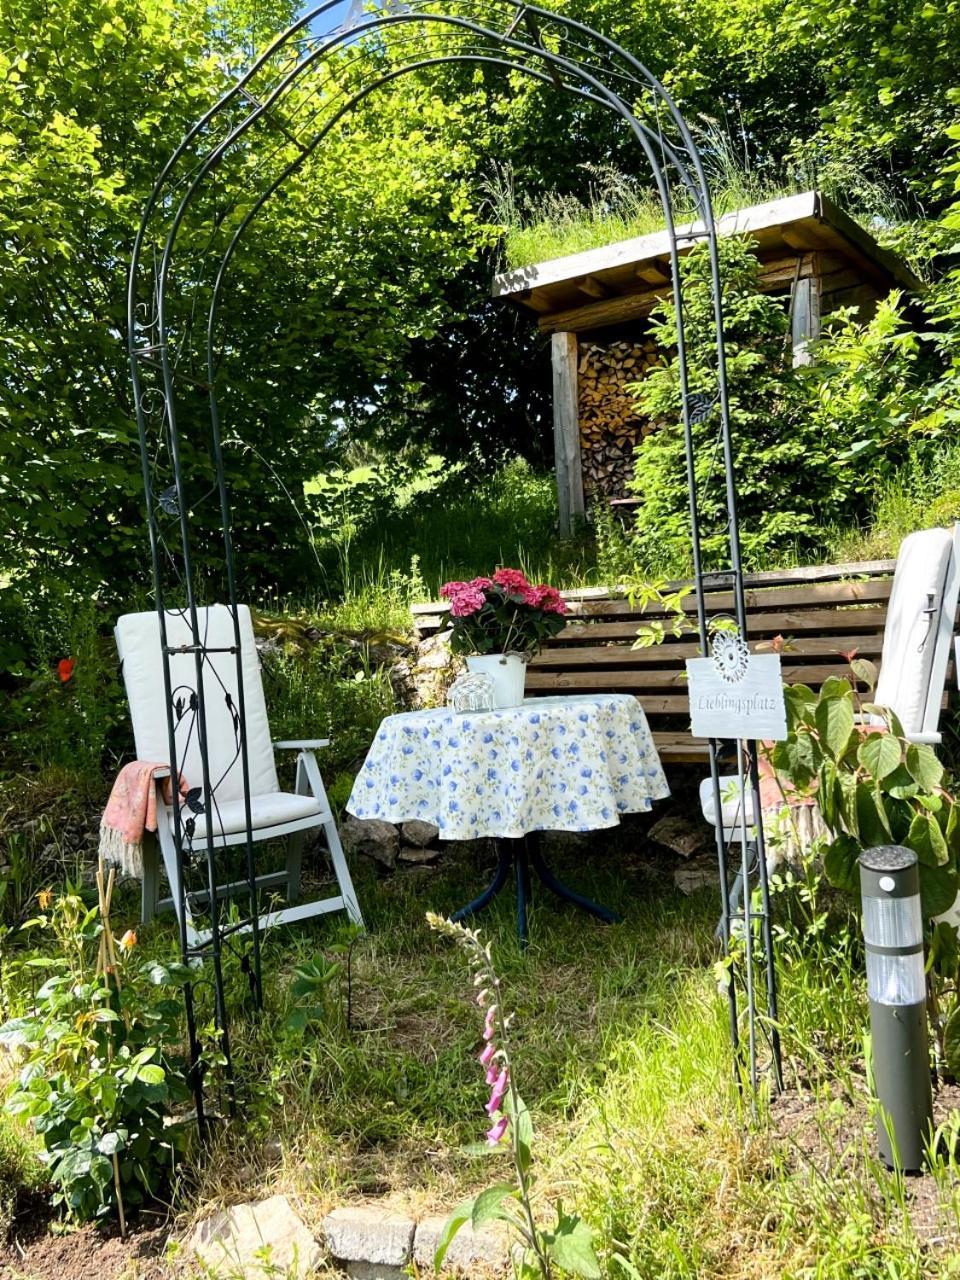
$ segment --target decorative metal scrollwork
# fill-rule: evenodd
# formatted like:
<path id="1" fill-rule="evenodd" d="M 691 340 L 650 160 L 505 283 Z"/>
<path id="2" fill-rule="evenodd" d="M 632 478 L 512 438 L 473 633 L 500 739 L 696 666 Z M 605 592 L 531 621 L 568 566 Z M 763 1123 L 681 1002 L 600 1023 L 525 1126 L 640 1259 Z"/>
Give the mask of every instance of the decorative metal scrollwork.
<path id="1" fill-rule="evenodd" d="M 749 662 L 749 650 L 747 644 L 738 631 L 725 629 L 716 631 L 711 640 L 711 653 L 714 664 L 720 677 L 727 683 L 738 683 L 745 676 Z"/>

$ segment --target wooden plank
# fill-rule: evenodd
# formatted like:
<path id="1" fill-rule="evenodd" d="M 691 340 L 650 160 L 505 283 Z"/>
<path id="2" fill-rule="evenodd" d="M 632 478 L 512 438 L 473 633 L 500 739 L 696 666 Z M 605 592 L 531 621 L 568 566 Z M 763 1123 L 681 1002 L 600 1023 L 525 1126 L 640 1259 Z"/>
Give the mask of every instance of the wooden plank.
<path id="1" fill-rule="evenodd" d="M 834 634 L 882 630 L 886 619 L 886 608 L 867 606 L 845 610 L 826 608 L 803 611 L 790 611 L 752 614 L 748 619 L 749 636 L 781 634 L 786 636 L 798 632 L 813 632 L 823 634 Z M 620 622 L 570 623 L 551 643 L 600 639 L 625 639 L 637 636 L 637 621 Z"/>
<path id="2" fill-rule="evenodd" d="M 794 289 L 791 304 L 791 336 L 794 366 L 805 366 L 814 362 L 810 343 L 819 339 L 821 326 L 821 308 L 819 283 L 816 278 L 799 278 Z"/>
<path id="3" fill-rule="evenodd" d="M 608 287 L 591 275 L 586 275 L 576 279 L 575 283 L 578 290 L 587 296 L 596 299 L 602 299 L 609 296 L 610 292 Z"/>
<path id="4" fill-rule="evenodd" d="M 837 583 L 815 583 L 805 586 L 747 590 L 744 595 L 747 610 L 766 610 L 777 607 L 800 608 L 821 606 L 825 604 L 845 605 L 881 601 L 889 598 L 892 579 L 868 579 L 863 581 L 850 580 Z M 626 616 L 648 621 L 673 615 L 654 603 L 643 611 L 626 600 L 597 600 L 580 602 L 571 612 L 574 617 Z M 711 594 L 707 606 L 708 614 L 731 610 L 734 606 L 733 592 L 719 591 Z M 696 595 L 691 592 L 678 602 L 684 613 L 695 613 L 697 606 Z"/>
<path id="5" fill-rule="evenodd" d="M 629 681 L 629 688 L 655 691 L 671 689 L 681 691 L 687 689 L 687 677 L 685 669 L 660 667 L 639 670 L 632 666 L 619 668 L 572 670 L 565 665 L 561 672 L 548 672 L 554 676 L 569 672 L 571 680 L 578 681 L 595 678 L 602 683 Z M 809 663 L 783 660 L 781 668 L 784 681 L 788 683 L 801 683 L 818 686 L 831 676 L 846 674 L 848 664 L 840 657 L 833 663 Z M 539 671 L 543 668 L 529 668 L 528 675 L 534 670 Z"/>
<path id="6" fill-rule="evenodd" d="M 744 575 L 744 586 L 793 585 L 805 582 L 833 581 L 842 579 L 891 575 L 895 568 L 895 560 L 884 559 L 869 561 L 804 566 L 748 573 Z M 575 588 L 561 592 L 566 601 L 584 599 L 602 599 L 625 596 L 625 587 L 596 586 Z M 446 602 L 417 602 L 410 607 L 412 615 L 444 613 L 448 607 Z M 665 585 L 665 590 L 676 590 L 685 585 L 692 587 L 692 580 L 670 580 Z M 708 591 L 710 576 L 706 574 Z"/>
<path id="7" fill-rule="evenodd" d="M 663 667 L 671 663 L 681 663 L 700 654 L 700 647 L 696 641 L 666 641 L 662 644 L 634 650 L 629 644 L 577 647 L 572 645 L 546 648 L 530 663 L 530 669 L 587 666 Z M 784 655 L 784 659 L 811 658 L 836 658 L 843 661 L 842 653 L 855 648 L 860 656 L 875 657 L 882 651 L 882 632 L 873 634 L 838 637 L 819 635 L 801 638 L 793 642 Z M 761 641 L 751 644 L 753 650 Z M 761 652 L 770 652 L 769 646 Z"/>
<path id="8" fill-rule="evenodd" d="M 748 616 L 748 631 L 751 636 L 819 632 L 828 636 L 876 630 L 882 632 L 886 617 L 886 608 L 865 606 L 841 609 L 827 607 L 800 611 L 751 612 Z M 571 621 L 550 643 L 550 647 L 557 644 L 635 639 L 637 635 L 639 619 L 610 622 Z M 426 634 L 447 625 L 449 619 L 445 616 L 433 627 L 417 625 L 418 632 Z M 676 643 L 668 639 L 665 644 Z"/>
<path id="9" fill-rule="evenodd" d="M 598 274 L 619 268 L 632 267 L 641 262 L 670 256 L 670 237 L 666 231 L 659 231 L 574 254 L 497 274 L 492 285 L 492 297 L 506 297 L 529 290 L 567 282 L 576 277 Z M 716 228 L 719 235 L 750 234 L 778 228 L 783 224 L 813 216 L 819 208 L 817 193 L 811 190 L 794 196 L 784 197 L 728 213 L 716 220 Z M 706 227 L 701 219 L 691 223 L 677 224 L 676 231 L 679 250 L 684 252 L 705 235 Z"/>
<path id="10" fill-rule="evenodd" d="M 559 512 L 559 526 L 561 535 L 570 536 L 576 522 L 583 519 L 585 511 L 581 464 L 577 381 L 578 343 L 575 333 L 554 333 L 551 344 L 551 352 L 553 375 L 553 410 L 555 465 Z"/>
<path id="11" fill-rule="evenodd" d="M 924 292 L 927 286 L 897 255 L 879 245 L 873 236 L 847 214 L 829 198 L 821 194 L 818 198 L 820 216 L 840 232 L 845 239 L 854 245 L 873 262 L 879 263 L 900 286 L 912 292 Z"/>
<path id="12" fill-rule="evenodd" d="M 537 324 L 541 332 L 552 333 L 570 330 L 579 334 L 593 329 L 633 322 L 649 315 L 658 301 L 666 295 L 666 290 L 652 289 L 643 292 L 622 295 L 564 310 L 541 314 Z"/>

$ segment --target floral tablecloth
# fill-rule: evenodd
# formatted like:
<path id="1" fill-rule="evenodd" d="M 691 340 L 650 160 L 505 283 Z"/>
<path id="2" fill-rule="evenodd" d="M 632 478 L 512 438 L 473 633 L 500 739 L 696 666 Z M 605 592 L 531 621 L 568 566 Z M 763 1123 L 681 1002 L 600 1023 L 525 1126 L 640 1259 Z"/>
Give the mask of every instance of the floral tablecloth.
<path id="1" fill-rule="evenodd" d="M 395 824 L 417 818 L 436 825 L 443 839 L 470 839 L 489 836 L 516 837 L 538 830 L 584 831 L 616 826 L 622 813 L 648 811 L 654 801 L 670 794 L 644 713 L 633 696 L 602 694 L 532 699 L 515 708 L 463 713 L 446 708 L 393 715 L 382 723 L 354 785 L 346 808 L 358 818 L 378 818 Z"/>

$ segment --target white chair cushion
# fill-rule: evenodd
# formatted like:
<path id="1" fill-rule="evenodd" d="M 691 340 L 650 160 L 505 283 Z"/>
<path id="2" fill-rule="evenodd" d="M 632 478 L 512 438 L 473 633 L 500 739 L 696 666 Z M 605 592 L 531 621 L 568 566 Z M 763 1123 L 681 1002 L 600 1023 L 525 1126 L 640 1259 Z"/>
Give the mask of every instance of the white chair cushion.
<path id="1" fill-rule="evenodd" d="M 741 796 L 738 776 L 734 775 L 720 776 L 721 813 L 723 830 L 728 831 L 739 827 L 741 823 Z M 716 825 L 716 818 L 712 779 L 708 777 L 702 780 L 699 789 L 699 798 L 704 818 L 712 825 Z M 748 829 L 754 824 L 752 795 L 748 793 L 746 807 L 746 818 Z"/>
<path id="2" fill-rule="evenodd" d="M 169 763 L 168 734 L 158 616 L 154 611 L 125 615 L 118 620 L 116 634 L 139 759 Z M 226 704 L 226 691 L 237 706 L 238 685 L 235 653 L 221 652 L 206 655 L 203 679 L 211 785 L 222 808 L 231 800 L 243 800 L 242 769 L 234 711 Z M 238 608 L 251 796 L 275 796 L 279 788 L 250 613 L 246 605 Z M 172 654 L 170 664 L 174 701 L 181 700 L 182 712 L 176 731 L 179 770 L 191 788 L 201 787 L 203 782 L 195 714 L 190 709 L 190 699 L 196 688 L 195 654 Z M 233 617 L 228 606 L 215 605 L 197 610 L 201 635 L 207 647 L 226 649 L 235 644 Z M 166 612 L 167 642 L 172 646 L 194 643 L 189 619 L 179 611 Z"/>
<path id="3" fill-rule="evenodd" d="M 260 832 L 264 829 L 320 815 L 321 808 L 315 797 L 277 792 L 251 796 L 251 816 L 254 833 Z M 215 803 L 213 810 L 214 819 L 213 826 L 214 836 L 234 834 L 245 830 L 246 822 L 243 798 L 236 800 Z M 184 818 L 194 816 L 195 824 L 194 846 L 206 841 L 207 823 L 206 814 L 192 815 L 186 807 L 182 812 Z"/>
<path id="4" fill-rule="evenodd" d="M 899 718 L 907 735 L 919 733 L 923 727 L 937 637 L 937 624 L 952 552 L 953 535 L 949 530 L 937 528 L 914 532 L 903 541 L 897 560 L 885 627 L 879 678 L 874 696 L 876 704 L 892 709 Z"/>

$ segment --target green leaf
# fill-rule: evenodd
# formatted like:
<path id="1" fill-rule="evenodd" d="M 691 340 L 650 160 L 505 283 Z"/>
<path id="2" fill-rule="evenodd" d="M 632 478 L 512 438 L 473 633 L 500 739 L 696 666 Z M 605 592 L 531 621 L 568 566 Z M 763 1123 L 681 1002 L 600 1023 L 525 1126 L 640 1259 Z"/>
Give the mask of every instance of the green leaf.
<path id="1" fill-rule="evenodd" d="M 927 950 L 927 967 L 935 972 L 941 977 L 951 978 L 955 977 L 960 959 L 960 945 L 957 927 L 946 921 L 940 921 L 934 927 Z"/>
<path id="2" fill-rule="evenodd" d="M 123 1150 L 125 1143 L 125 1134 L 117 1131 L 104 1133 L 97 1144 L 97 1148 L 100 1153 L 106 1156 L 111 1156 Z"/>
<path id="3" fill-rule="evenodd" d="M 163 1068 L 158 1065 L 152 1064 L 147 1064 L 140 1067 L 137 1073 L 137 1078 L 146 1085 L 159 1085 L 164 1083 L 166 1076 Z"/>
<path id="4" fill-rule="evenodd" d="M 869 660 L 855 657 L 850 664 L 851 670 L 858 680 L 866 684 L 871 691 L 875 688 L 878 677 L 878 670 L 876 664 Z"/>
<path id="5" fill-rule="evenodd" d="M 508 1196 L 516 1196 L 517 1192 L 516 1186 L 512 1183 L 501 1182 L 481 1192 L 475 1197 L 471 1214 L 471 1222 L 474 1229 L 478 1228 L 485 1222 L 497 1219 L 510 1221 L 510 1215 L 500 1208 L 501 1202 Z"/>
<path id="6" fill-rule="evenodd" d="M 931 747 L 924 744 L 909 744 L 906 751 L 906 766 L 910 775 L 924 790 L 931 791 L 940 785 L 943 775 L 943 768 Z"/>
<path id="7" fill-rule="evenodd" d="M 958 881 L 957 873 L 953 869 L 946 866 L 929 866 L 921 865 L 920 873 L 921 906 L 925 918 L 933 918 L 947 912 L 953 905 L 957 897 Z"/>
<path id="8" fill-rule="evenodd" d="M 894 737 L 888 734 L 871 734 L 862 741 L 858 749 L 857 756 L 859 762 L 876 779 L 881 780 L 893 773 L 901 763 L 902 751 L 900 742 Z"/>
<path id="9" fill-rule="evenodd" d="M 849 835 L 842 834 L 832 841 L 825 851 L 824 858 L 824 870 L 828 880 L 834 887 L 855 893 L 859 891 L 859 876 L 858 861 L 860 850 L 860 844 Z"/>
<path id="10" fill-rule="evenodd" d="M 445 1256 L 453 1240 L 458 1232 L 472 1217 L 475 1197 L 472 1197 L 461 1202 L 451 1213 L 443 1227 L 434 1256 L 434 1271 L 439 1273 Z"/>
<path id="11" fill-rule="evenodd" d="M 950 1015 L 944 1027 L 943 1038 L 944 1060 L 949 1071 L 955 1077 L 960 1076 L 960 1005 Z"/>
<path id="12" fill-rule="evenodd" d="M 592 1232 L 588 1226 L 578 1217 L 562 1215 L 554 1232 L 545 1236 L 548 1253 L 559 1267 L 585 1280 L 600 1280 L 602 1273 L 594 1249 Z"/>
<path id="13" fill-rule="evenodd" d="M 907 846 L 915 851 L 920 862 L 928 866 L 941 866 L 949 862 L 949 854 L 943 834 L 935 817 L 925 811 L 916 813 L 911 823 L 906 839 Z"/>
<path id="14" fill-rule="evenodd" d="M 522 1099 L 517 1094 L 517 1108 L 514 1116 L 513 1096 L 509 1091 L 504 1104 L 503 1112 L 510 1117 L 515 1130 L 515 1139 L 521 1166 L 525 1172 L 529 1169 L 532 1159 L 532 1146 L 534 1134 L 531 1116 L 528 1109 Z"/>
<path id="15" fill-rule="evenodd" d="M 848 692 L 846 696 L 821 697 L 815 712 L 815 721 L 822 743 L 835 759 L 842 755 L 850 739 L 854 726 L 854 713 L 848 684 L 842 681 Z"/>
<path id="16" fill-rule="evenodd" d="M 879 786 L 872 787 L 862 782 L 857 789 L 857 810 L 860 841 L 864 848 L 874 847 L 893 841 L 883 796 Z"/>

